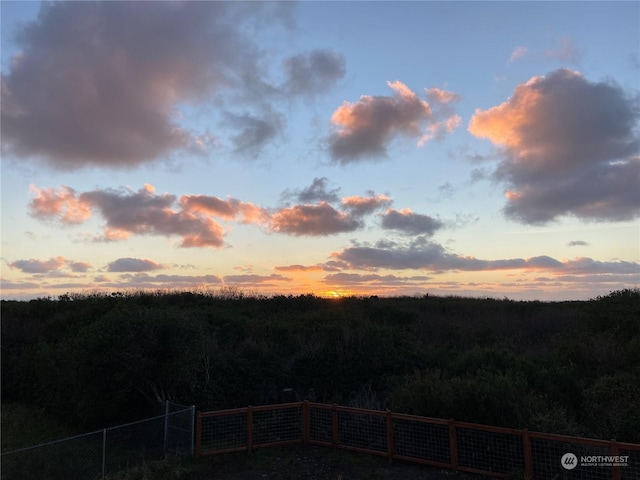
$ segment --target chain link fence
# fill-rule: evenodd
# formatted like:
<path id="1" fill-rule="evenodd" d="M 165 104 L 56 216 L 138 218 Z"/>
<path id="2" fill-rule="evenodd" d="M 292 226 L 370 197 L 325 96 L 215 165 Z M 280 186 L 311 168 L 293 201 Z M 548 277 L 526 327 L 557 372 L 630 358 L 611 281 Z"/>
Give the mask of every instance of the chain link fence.
<path id="1" fill-rule="evenodd" d="M 5 480 L 32 480 L 36 479 L 59 480 L 95 480 L 104 478 L 108 474 L 113 473 L 139 465 L 146 461 L 163 459 L 167 452 L 178 455 L 194 455 L 194 426 L 195 408 L 167 402 L 163 404 L 164 414 L 147 419 L 17 450 L 0 454 L 1 466 L 0 479 Z"/>

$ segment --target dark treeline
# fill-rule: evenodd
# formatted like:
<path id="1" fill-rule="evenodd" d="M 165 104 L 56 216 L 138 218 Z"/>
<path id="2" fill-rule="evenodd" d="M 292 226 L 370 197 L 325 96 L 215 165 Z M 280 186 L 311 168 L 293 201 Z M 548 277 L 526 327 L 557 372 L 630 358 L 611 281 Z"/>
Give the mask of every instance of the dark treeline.
<path id="1" fill-rule="evenodd" d="M 324 299 L 310 295 L 264 298 L 242 296 L 242 291 L 215 295 L 194 293 L 65 295 L 56 300 L 2 301 L 2 401 L 39 407 L 77 429 L 95 429 L 148 416 L 156 401 L 166 399 L 208 410 L 307 399 L 430 416 L 556 433 L 640 442 L 640 290 L 631 288 L 589 301 L 552 303 L 451 297 L 352 298 Z"/>

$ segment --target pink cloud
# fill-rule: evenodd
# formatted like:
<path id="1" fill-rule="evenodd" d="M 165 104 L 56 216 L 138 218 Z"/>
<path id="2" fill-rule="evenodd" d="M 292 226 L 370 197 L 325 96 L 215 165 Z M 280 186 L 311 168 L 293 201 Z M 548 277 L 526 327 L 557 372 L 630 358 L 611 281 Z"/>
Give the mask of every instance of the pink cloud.
<path id="1" fill-rule="evenodd" d="M 268 211 L 249 202 L 244 202 L 234 199 L 223 200 L 217 197 L 202 195 L 184 195 L 180 197 L 180 204 L 183 209 L 187 211 L 207 214 L 227 220 L 234 220 L 241 216 L 242 223 L 248 223 L 263 224 L 268 220 L 269 216 Z"/>
<path id="2" fill-rule="evenodd" d="M 155 193 L 154 187 L 148 184 L 136 192 L 125 190 L 96 190 L 76 195 L 74 190 L 64 186 L 57 193 L 51 189 L 43 191 L 33 186 L 32 191 L 37 197 L 29 203 L 33 216 L 41 219 L 58 218 L 64 223 L 73 224 L 89 218 L 93 210 L 98 211 L 107 222 L 102 236 L 97 239 L 101 241 L 115 241 L 125 239 L 132 235 L 182 236 L 181 247 L 211 247 L 218 248 L 224 245 L 224 230 L 217 222 L 197 212 L 173 209 L 177 197 L 166 193 L 161 195 Z"/>
<path id="3" fill-rule="evenodd" d="M 32 184 L 29 191 L 36 196 L 30 203 L 29 207 L 33 216 L 40 219 L 49 218 L 56 219 L 65 224 L 78 224 L 83 222 L 91 217 L 91 210 L 89 206 L 76 198 L 75 192 L 72 188 L 65 186 L 61 186 L 57 192 L 54 188 L 40 189 Z"/>
<path id="4" fill-rule="evenodd" d="M 298 236 L 320 236 L 353 231 L 362 227 L 362 222 L 358 219 L 345 212 L 340 212 L 326 202 L 321 202 L 316 205 L 298 205 L 288 208 L 283 208 L 272 215 L 271 221 L 270 230 L 274 232 L 283 233 Z"/>
<path id="5" fill-rule="evenodd" d="M 141 272 L 162 269 L 168 266 L 161 264 L 149 259 L 121 258 L 111 262 L 107 266 L 107 271 L 112 272 Z"/>
<path id="6" fill-rule="evenodd" d="M 362 95 L 357 103 L 344 102 L 332 115 L 331 122 L 336 128 L 329 138 L 330 152 L 335 161 L 346 163 L 368 158 L 386 156 L 388 144 L 397 137 L 414 138 L 420 146 L 434 136 L 433 126 L 441 120 L 426 100 L 422 100 L 402 82 L 395 81 L 386 83 L 395 93 L 392 97 Z M 455 94 L 437 89 L 431 89 L 426 92 L 435 100 L 441 103 L 444 99 L 448 102 L 455 100 Z M 448 123 L 453 127 L 455 121 Z"/>
<path id="7" fill-rule="evenodd" d="M 13 269 L 18 269 L 24 273 L 33 274 L 58 274 L 68 269 L 74 272 L 85 272 L 91 268 L 91 264 L 86 262 L 81 262 L 65 259 L 62 255 L 45 260 L 36 259 L 18 260 L 8 263 L 9 267 Z"/>
<path id="8" fill-rule="evenodd" d="M 506 184 L 506 215 L 524 223 L 543 224 L 565 214 L 588 220 L 608 221 L 625 220 L 636 217 L 640 209 L 640 158 L 637 154 L 640 141 L 635 127 L 640 117 L 636 96 L 628 94 L 610 81 L 591 83 L 577 72 L 561 69 L 542 77 L 534 77 L 527 82 L 517 86 L 512 96 L 503 103 L 486 110 L 477 109 L 469 124 L 469 131 L 477 137 L 486 138 L 502 149 L 503 158 L 493 176 Z"/>
<path id="9" fill-rule="evenodd" d="M 431 88 L 425 88 L 426 97 L 429 102 L 435 103 L 439 103 L 443 104 L 455 102 L 459 100 L 460 96 L 456 93 L 440 89 L 436 87 Z"/>

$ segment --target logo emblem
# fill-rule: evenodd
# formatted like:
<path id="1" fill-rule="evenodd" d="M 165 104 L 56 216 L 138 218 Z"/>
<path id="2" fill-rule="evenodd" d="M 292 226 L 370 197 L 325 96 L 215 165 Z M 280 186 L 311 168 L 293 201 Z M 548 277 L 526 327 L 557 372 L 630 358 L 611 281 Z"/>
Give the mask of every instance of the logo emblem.
<path id="1" fill-rule="evenodd" d="M 561 464 L 563 468 L 567 470 L 571 470 L 575 468 L 577 465 L 577 456 L 572 453 L 565 453 L 561 458 Z"/>

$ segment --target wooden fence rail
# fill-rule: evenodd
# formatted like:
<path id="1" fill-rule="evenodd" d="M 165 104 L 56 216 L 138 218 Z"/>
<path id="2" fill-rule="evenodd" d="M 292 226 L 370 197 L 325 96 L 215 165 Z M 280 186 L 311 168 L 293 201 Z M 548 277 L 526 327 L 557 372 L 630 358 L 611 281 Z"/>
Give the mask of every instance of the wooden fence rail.
<path id="1" fill-rule="evenodd" d="M 195 447 L 197 456 L 245 451 L 272 446 L 293 444 L 318 445 L 383 456 L 391 462 L 401 460 L 498 478 L 517 476 L 533 480 L 552 480 L 560 478 L 592 480 L 640 480 L 640 445 L 635 444 L 535 432 L 449 420 L 334 405 L 306 402 L 300 402 L 197 413 Z M 560 462 L 566 453 L 575 455 L 575 464 L 567 463 L 567 469 Z"/>

